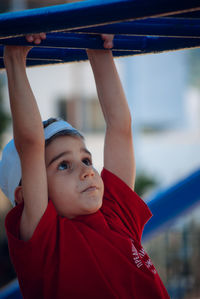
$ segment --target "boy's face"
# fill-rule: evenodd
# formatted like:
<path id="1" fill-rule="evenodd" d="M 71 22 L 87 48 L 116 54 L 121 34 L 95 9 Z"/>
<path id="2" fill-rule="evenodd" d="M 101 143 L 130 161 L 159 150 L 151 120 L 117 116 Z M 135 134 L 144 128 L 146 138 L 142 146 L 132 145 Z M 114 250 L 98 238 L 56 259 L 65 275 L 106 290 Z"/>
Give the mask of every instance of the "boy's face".
<path id="1" fill-rule="evenodd" d="M 101 207 L 103 195 L 103 182 L 97 171 L 93 168 L 91 155 L 86 148 L 84 141 L 80 137 L 63 136 L 55 138 L 46 148 L 45 157 L 47 173 L 48 187 L 48 193 L 49 199 L 51 199 L 58 213 L 70 219 L 80 215 L 84 215 L 94 213 Z"/>

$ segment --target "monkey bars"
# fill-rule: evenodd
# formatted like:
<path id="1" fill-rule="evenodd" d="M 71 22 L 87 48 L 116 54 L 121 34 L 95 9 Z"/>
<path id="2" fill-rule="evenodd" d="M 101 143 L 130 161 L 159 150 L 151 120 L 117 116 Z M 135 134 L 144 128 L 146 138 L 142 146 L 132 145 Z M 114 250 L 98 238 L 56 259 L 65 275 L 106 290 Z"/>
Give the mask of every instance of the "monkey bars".
<path id="1" fill-rule="evenodd" d="M 196 205 L 200 205 L 200 169 L 197 170 L 169 188 L 158 193 L 151 198 L 148 199 L 148 205 L 153 214 L 153 216 L 149 222 L 145 226 L 143 236 L 144 240 L 151 238 L 155 234 L 164 229 L 164 227 L 169 226 L 170 222 L 174 222 L 177 217 L 191 209 Z"/>
<path id="2" fill-rule="evenodd" d="M 89 0 L 85 1 L 16 12 L 13 12 L 0 14 L 0 68 L 4 68 L 2 56 L 3 56 L 3 46 L 7 44 L 28 45 L 23 35 L 31 33 L 47 32 L 47 39 L 30 51 L 27 62 L 27 66 L 38 65 L 42 65 L 87 60 L 85 49 L 90 48 L 99 49 L 103 48 L 102 41 L 98 33 L 109 33 L 115 34 L 113 53 L 115 57 L 145 54 L 200 47 L 200 0 L 127 0 Z"/>

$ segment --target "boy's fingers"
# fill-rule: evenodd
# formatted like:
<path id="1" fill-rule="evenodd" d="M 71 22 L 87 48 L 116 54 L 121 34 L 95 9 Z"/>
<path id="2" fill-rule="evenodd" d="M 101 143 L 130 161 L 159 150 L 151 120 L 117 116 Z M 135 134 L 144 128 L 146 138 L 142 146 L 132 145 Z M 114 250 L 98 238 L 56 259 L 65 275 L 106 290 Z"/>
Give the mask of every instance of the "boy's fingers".
<path id="1" fill-rule="evenodd" d="M 33 42 L 34 38 L 33 39 L 33 35 L 26 35 L 26 40 L 29 42 Z"/>
<path id="2" fill-rule="evenodd" d="M 36 38 L 34 41 L 34 43 L 38 45 L 39 44 L 41 43 L 41 39 L 40 38 Z"/>
<path id="3" fill-rule="evenodd" d="M 42 39 L 46 39 L 46 33 L 40 33 L 41 40 Z"/>
<path id="4" fill-rule="evenodd" d="M 108 34 L 102 34 L 101 37 L 104 42 L 104 47 L 105 49 L 109 49 L 113 48 L 113 41 L 114 35 Z"/>
<path id="5" fill-rule="evenodd" d="M 29 42 L 34 42 L 36 44 L 40 44 L 41 40 L 47 39 L 46 38 L 46 34 L 44 33 L 40 33 L 38 34 L 32 34 L 26 35 L 26 40 Z"/>
<path id="6" fill-rule="evenodd" d="M 104 44 L 104 48 L 109 49 L 113 48 L 113 42 L 111 41 L 105 41 Z"/>

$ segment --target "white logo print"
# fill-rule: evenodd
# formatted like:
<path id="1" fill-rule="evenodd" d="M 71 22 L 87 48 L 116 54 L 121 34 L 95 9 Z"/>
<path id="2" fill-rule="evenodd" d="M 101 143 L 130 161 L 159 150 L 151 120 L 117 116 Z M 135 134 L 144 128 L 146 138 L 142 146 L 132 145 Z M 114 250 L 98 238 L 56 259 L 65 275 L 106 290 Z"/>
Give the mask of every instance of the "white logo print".
<path id="1" fill-rule="evenodd" d="M 141 260 L 140 261 L 140 257 L 137 251 L 137 250 L 134 245 L 132 241 L 132 249 L 133 259 L 137 267 L 140 268 L 143 264 Z"/>
<path id="2" fill-rule="evenodd" d="M 144 265 L 147 268 L 154 274 L 156 274 L 157 273 L 150 259 L 145 251 L 142 247 L 141 247 L 138 251 L 134 244 L 134 242 L 131 238 L 131 245 L 133 260 L 138 268 L 140 268 Z"/>

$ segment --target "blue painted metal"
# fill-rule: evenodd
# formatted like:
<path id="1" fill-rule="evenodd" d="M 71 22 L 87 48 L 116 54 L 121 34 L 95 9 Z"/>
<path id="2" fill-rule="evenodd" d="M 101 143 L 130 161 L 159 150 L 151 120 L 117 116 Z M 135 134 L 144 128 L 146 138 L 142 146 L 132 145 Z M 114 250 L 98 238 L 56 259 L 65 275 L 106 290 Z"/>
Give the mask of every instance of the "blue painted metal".
<path id="1" fill-rule="evenodd" d="M 179 18 L 184 18 L 195 19 L 199 19 L 200 17 L 200 11 L 192 11 L 194 12 L 189 12 L 178 14 L 176 15 L 175 13 L 175 16 Z"/>
<path id="2" fill-rule="evenodd" d="M 123 22 L 115 24 L 111 24 L 102 26 L 98 26 L 85 28 L 75 29 L 77 30 L 71 30 L 72 32 L 87 33 L 100 33 L 114 34 L 137 35 L 151 36 L 182 37 L 200 37 L 200 19 L 194 19 L 168 18 L 151 18 L 143 20 L 139 20 L 127 22 Z"/>
<path id="3" fill-rule="evenodd" d="M 115 57 L 153 53 L 158 53 L 166 51 L 183 49 L 187 48 L 199 47 L 200 20 L 195 20 L 171 18 L 159 18 L 149 19 L 148 17 L 174 14 L 200 10 L 200 4 L 199 0 L 192 0 L 188 1 L 180 0 L 109 0 L 92 0 L 88 1 L 67 4 L 9 13 L 0 14 L 0 38 L 1 44 L 13 44 L 26 45 L 28 44 L 23 37 L 17 37 L 29 33 L 59 31 L 65 31 L 65 33 L 54 32 L 47 35 L 47 39 L 38 47 L 34 46 L 28 57 L 27 66 L 51 64 L 87 60 L 86 52 L 82 50 L 88 48 L 99 49 L 103 49 L 101 38 L 93 34 L 87 33 L 72 33 L 68 30 L 85 30 L 110 33 L 114 30 L 115 36 L 113 52 Z M 0 68 L 4 67 L 3 62 L 1 57 L 0 62 Z M 145 36 L 127 36 L 133 34 L 140 34 Z M 123 22 L 121 21 L 137 20 L 130 22 Z M 104 25 L 109 23 L 116 23 L 118 24 Z M 174 37 L 179 35 L 179 39 Z M 2 46 L 0 50 L 2 53 Z"/>
<path id="4" fill-rule="evenodd" d="M 27 62 L 27 66 L 31 66 L 46 65 L 51 64 L 62 63 L 78 61 L 86 61 L 88 58 L 85 50 L 71 49 L 65 49 L 49 48 L 45 48 L 45 52 L 44 49 L 39 47 L 36 47 L 32 49 L 28 55 Z M 133 55 L 133 51 L 113 51 L 113 53 L 114 57 L 127 56 Z M 3 60 L 4 59 L 0 58 L 0 69 L 4 68 Z M 3 48 L 4 47 L 0 46 L 0 57 L 3 57 Z"/>
<path id="5" fill-rule="evenodd" d="M 62 63 L 76 61 L 82 61 L 87 60 L 85 49 L 89 48 L 96 49 L 103 49 L 103 44 L 100 36 L 87 34 L 67 33 L 51 33 L 47 35 L 47 39 L 43 41 L 39 46 L 35 46 L 30 52 L 28 56 L 27 66 L 36 65 L 44 65 L 50 63 Z M 158 53 L 168 51 L 200 47 L 200 38 L 173 38 L 161 37 L 139 36 L 128 36 L 116 35 L 114 41 L 113 53 L 114 57 L 131 56 L 143 54 Z M 24 37 L 18 37 L 0 40 L 0 44 L 30 45 L 25 39 Z M 0 46 L 0 68 L 4 67 L 2 58 L 3 56 L 3 46 Z"/>
<path id="6" fill-rule="evenodd" d="M 22 299 L 22 297 L 19 287 L 18 281 L 16 280 L 13 281 L 8 285 L 1 290 L 0 291 L 0 299 Z"/>
<path id="7" fill-rule="evenodd" d="M 173 186 L 167 190 L 159 193 L 151 199 L 148 203 L 148 205 L 154 215 L 150 221 L 146 224 L 143 235 L 144 240 L 152 237 L 157 232 L 162 230 L 179 216 L 190 209 L 196 205 L 194 204 L 200 204 L 200 169 L 189 176 Z"/>
<path id="8" fill-rule="evenodd" d="M 86 61 L 88 58 L 86 53 L 85 50 L 78 50 L 58 49 L 46 49 L 44 53 L 43 49 L 41 54 L 41 49 L 37 48 L 38 49 L 33 48 L 32 53 L 30 52 L 28 56 L 27 62 L 26 66 L 40 66 L 44 65 L 61 63 L 74 62 Z M 124 57 L 133 56 L 133 52 L 131 51 L 113 51 L 113 56 L 116 57 Z M 0 69 L 3 69 L 4 67 L 3 59 L 1 57 L 0 59 Z M 0 46 L 0 53 L 3 53 L 3 50 Z M 34 55 L 34 58 L 32 58 L 32 55 Z M 53 57 L 53 59 L 51 55 L 55 55 Z"/>
<path id="9" fill-rule="evenodd" d="M 0 19 L 0 37 L 23 35 L 29 33 L 35 33 L 44 31 L 46 32 L 70 29 L 82 28 L 86 26 L 92 26 L 101 24 L 132 20 L 156 16 L 168 15 L 188 11 L 200 10 L 200 4 L 199 0 L 192 0 L 188 1 L 184 0 L 135 0 L 93 0 L 80 2 L 46 7 L 37 9 L 27 10 L 19 12 L 7 13 L 1 14 Z"/>
<path id="10" fill-rule="evenodd" d="M 175 50 L 184 48 L 199 47 L 200 45 L 200 38 L 189 38 L 191 39 L 183 38 L 156 37 L 148 36 L 129 36 L 115 35 L 114 41 L 114 45 L 113 50 L 135 51 L 148 52 L 154 51 L 158 50 L 158 52 L 171 50 Z M 68 33 L 48 33 L 46 40 L 43 40 L 39 47 L 44 48 L 48 47 L 55 48 L 88 49 L 104 49 L 102 40 L 99 35 L 86 34 Z M 17 38 L 0 39 L 0 44 L 5 45 L 31 45 L 25 39 L 24 37 L 15 37 Z"/>
<path id="11" fill-rule="evenodd" d="M 102 40 L 99 35 L 84 34 L 70 33 L 48 33 L 45 41 L 44 39 L 40 45 L 40 47 L 62 48 L 81 49 L 85 49 L 89 48 L 96 49 L 104 49 Z M 116 36 L 114 43 L 114 50 L 129 50 L 133 51 L 134 50 L 138 51 L 144 47 L 145 37 L 139 38 L 134 38 L 123 36 Z M 9 45 L 7 44 L 27 45 L 31 45 L 25 39 L 24 37 L 19 37 L 15 38 L 5 39 L 0 39 L 0 44 Z"/>

